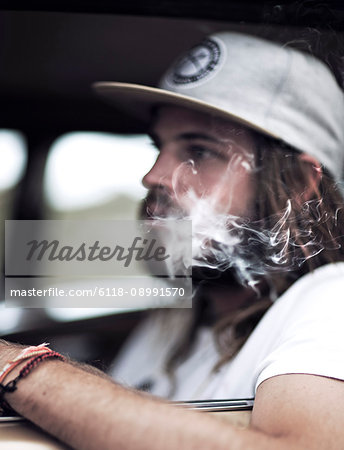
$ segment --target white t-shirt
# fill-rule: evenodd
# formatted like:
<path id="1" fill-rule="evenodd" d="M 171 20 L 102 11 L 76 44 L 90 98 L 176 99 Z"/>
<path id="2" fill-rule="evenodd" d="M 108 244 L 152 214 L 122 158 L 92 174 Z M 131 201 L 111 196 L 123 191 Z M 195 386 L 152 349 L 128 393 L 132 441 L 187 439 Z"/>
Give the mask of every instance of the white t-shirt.
<path id="1" fill-rule="evenodd" d="M 172 400 L 254 398 L 258 385 L 268 378 L 281 374 L 302 373 L 324 376 L 344 380 L 344 263 L 337 263 L 321 267 L 299 279 L 273 304 L 258 324 L 236 357 L 222 367 L 219 372 L 213 373 L 212 369 L 219 359 L 219 355 L 215 346 L 212 331 L 205 327 L 199 329 L 191 356 L 175 370 L 177 385 Z M 178 337 L 188 317 L 186 310 L 177 310 L 172 314 L 165 315 L 159 314 L 153 315 L 140 326 L 128 341 L 111 369 L 110 373 L 118 382 L 136 387 L 145 383 L 151 387 L 150 392 L 159 396 L 168 397 L 170 389 L 170 381 L 163 368 L 166 355 Z"/>

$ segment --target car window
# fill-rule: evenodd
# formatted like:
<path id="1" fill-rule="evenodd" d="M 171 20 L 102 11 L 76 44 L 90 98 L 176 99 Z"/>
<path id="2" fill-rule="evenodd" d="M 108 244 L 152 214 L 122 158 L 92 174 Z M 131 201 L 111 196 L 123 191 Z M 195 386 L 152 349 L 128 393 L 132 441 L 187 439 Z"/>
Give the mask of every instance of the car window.
<path id="1" fill-rule="evenodd" d="M 146 135 L 126 136 L 101 133 L 83 133 L 79 132 L 61 136 L 52 146 L 49 152 L 44 177 L 44 197 L 46 206 L 45 219 L 58 218 L 121 218 L 132 219 L 136 217 L 138 204 L 144 197 L 146 191 L 140 182 L 155 160 L 156 153 Z"/>
<path id="2" fill-rule="evenodd" d="M 84 132 L 74 132 L 60 137 L 53 143 L 49 151 L 44 176 L 44 219 L 49 220 L 117 220 L 121 219 L 136 220 L 140 203 L 145 196 L 146 190 L 142 185 L 141 180 L 154 162 L 156 154 L 147 135 L 122 135 L 106 133 Z M 63 322 L 103 316 L 122 312 L 131 308 L 105 308 L 95 304 L 90 308 L 47 308 L 47 315 L 57 321 Z M 88 288 L 98 285 L 106 286 L 104 281 L 97 278 L 91 283 L 87 283 Z M 86 285 L 77 279 L 73 285 L 79 288 Z"/>

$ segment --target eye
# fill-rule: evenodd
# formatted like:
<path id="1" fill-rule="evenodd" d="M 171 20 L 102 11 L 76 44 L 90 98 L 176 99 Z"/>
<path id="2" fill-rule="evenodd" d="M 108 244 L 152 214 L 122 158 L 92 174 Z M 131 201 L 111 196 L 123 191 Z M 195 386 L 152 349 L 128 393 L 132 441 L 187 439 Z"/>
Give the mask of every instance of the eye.
<path id="1" fill-rule="evenodd" d="M 211 159 L 211 158 L 224 159 L 224 156 L 208 147 L 200 145 L 192 145 L 187 148 L 187 150 L 188 156 L 192 159 L 196 161 L 199 161 Z"/>

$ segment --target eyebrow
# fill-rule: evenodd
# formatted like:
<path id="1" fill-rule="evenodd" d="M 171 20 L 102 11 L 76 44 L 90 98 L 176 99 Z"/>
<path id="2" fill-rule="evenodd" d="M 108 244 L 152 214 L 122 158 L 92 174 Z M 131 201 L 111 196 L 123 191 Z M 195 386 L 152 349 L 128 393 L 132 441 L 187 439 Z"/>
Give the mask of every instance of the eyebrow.
<path id="1" fill-rule="evenodd" d="M 182 133 L 177 136 L 177 140 L 204 140 L 210 142 L 216 143 L 217 144 L 221 144 L 221 141 L 220 141 L 216 138 L 204 133 L 194 132 L 184 132 L 186 133 Z M 160 143 L 160 139 L 158 135 L 154 132 L 151 131 L 147 133 L 153 141 L 153 142 L 158 144 Z"/>
<path id="2" fill-rule="evenodd" d="M 203 140 L 216 143 L 222 143 L 217 139 L 216 138 L 204 133 L 187 132 L 179 135 L 178 135 L 177 139 L 180 140 Z"/>

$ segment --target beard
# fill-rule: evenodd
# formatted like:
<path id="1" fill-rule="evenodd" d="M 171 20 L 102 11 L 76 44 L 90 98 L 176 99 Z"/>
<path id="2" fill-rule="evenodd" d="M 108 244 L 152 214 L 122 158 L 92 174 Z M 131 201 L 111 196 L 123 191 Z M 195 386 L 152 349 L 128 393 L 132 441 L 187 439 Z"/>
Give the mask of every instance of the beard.
<path id="1" fill-rule="evenodd" d="M 192 283 L 195 288 L 212 286 L 227 287 L 238 287 L 243 285 L 239 281 L 234 267 L 222 267 L 216 263 L 215 259 L 211 258 L 211 251 L 209 256 L 203 253 L 203 261 L 193 258 L 192 269 Z M 139 211 L 139 220 L 156 220 L 181 219 L 190 218 L 188 212 L 181 207 L 172 199 L 170 194 L 166 188 L 158 186 L 149 190 L 146 197 L 142 202 Z M 218 249 L 217 243 L 209 236 L 208 244 Z M 206 260 L 206 265 L 203 264 Z"/>
<path id="2" fill-rule="evenodd" d="M 202 286 L 206 287 L 210 286 L 225 287 L 238 287 L 243 285 L 238 281 L 235 271 L 233 268 L 228 268 L 224 270 L 221 270 L 215 267 L 211 268 L 194 265 L 192 267 L 192 282 L 195 287 Z"/>

